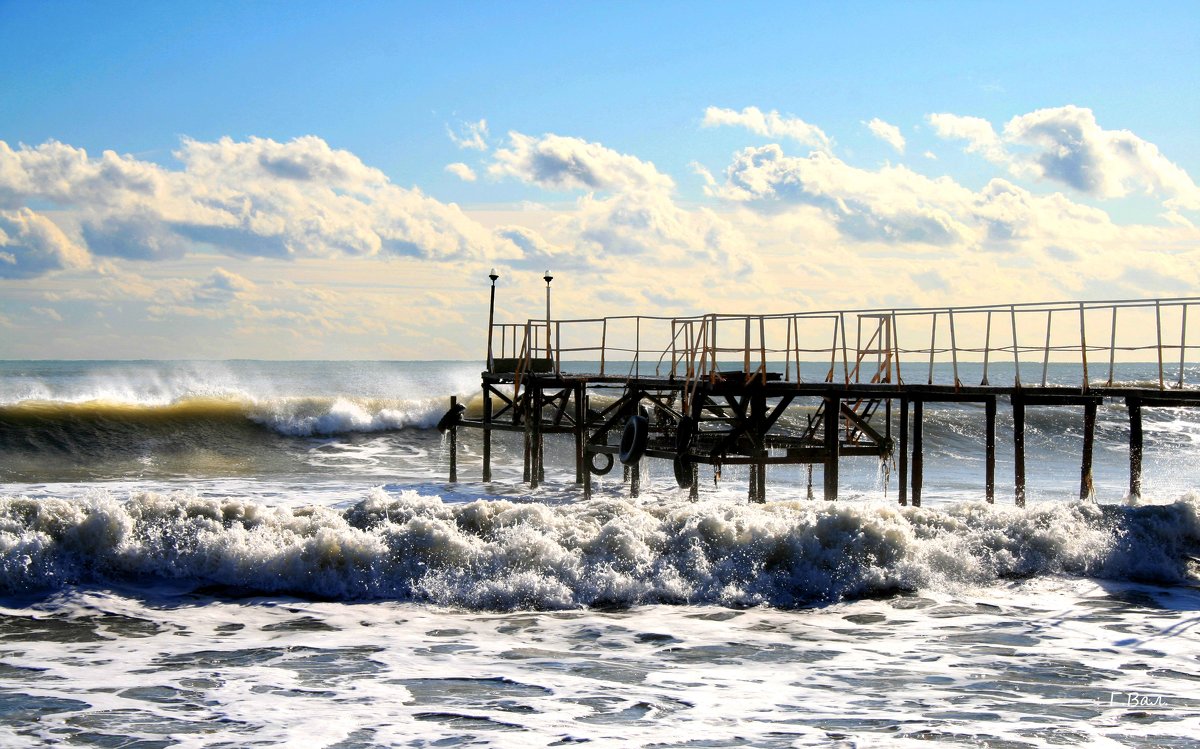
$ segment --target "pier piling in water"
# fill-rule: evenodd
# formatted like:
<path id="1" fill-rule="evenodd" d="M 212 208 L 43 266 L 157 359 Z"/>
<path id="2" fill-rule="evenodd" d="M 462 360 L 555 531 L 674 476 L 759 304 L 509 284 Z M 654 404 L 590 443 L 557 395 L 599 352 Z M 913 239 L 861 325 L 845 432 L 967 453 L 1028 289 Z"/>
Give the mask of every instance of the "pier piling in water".
<path id="1" fill-rule="evenodd" d="M 995 503 L 996 430 L 996 411 L 997 405 L 995 396 L 988 396 L 985 401 L 985 500 L 989 503 Z"/>
<path id="2" fill-rule="evenodd" d="M 1130 426 L 1129 437 L 1129 455 L 1130 473 L 1129 494 L 1132 499 L 1140 499 L 1142 492 L 1143 436 L 1141 399 L 1134 397 L 1128 397 L 1126 401 Z"/>
<path id="3" fill-rule="evenodd" d="M 913 406 L 911 484 L 911 502 L 913 507 L 921 507 L 923 485 L 923 420 L 924 401 L 920 400 L 915 400 Z"/>

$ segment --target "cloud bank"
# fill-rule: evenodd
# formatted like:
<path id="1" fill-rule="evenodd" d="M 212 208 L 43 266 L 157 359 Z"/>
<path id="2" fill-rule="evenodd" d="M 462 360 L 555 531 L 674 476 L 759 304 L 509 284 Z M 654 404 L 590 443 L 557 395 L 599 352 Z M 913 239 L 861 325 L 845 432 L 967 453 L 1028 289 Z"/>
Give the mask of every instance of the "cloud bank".
<path id="1" fill-rule="evenodd" d="M 1194 180 L 1151 143 L 1127 131 L 1103 129 L 1089 109 L 1066 106 L 1016 115 L 1000 128 L 981 118 L 945 113 L 928 114 L 929 131 L 911 127 L 911 145 L 900 126 L 872 117 L 848 137 L 881 139 L 900 155 L 881 166 L 856 164 L 852 147 L 844 155 L 822 128 L 772 110 L 706 108 L 699 133 L 711 127 L 741 128 L 752 143 L 692 165 L 695 175 L 669 175 L 648 159 L 571 135 L 517 133 L 492 139 L 484 119 L 450 133 L 458 147 L 480 151 L 476 164 L 450 163 L 445 172 L 475 183 L 474 192 L 505 181 L 548 200 L 506 209 L 467 209 L 395 183 L 386 174 L 319 138 L 182 141 L 170 162 L 158 163 L 106 150 L 98 155 L 53 140 L 36 146 L 0 144 L 0 278 L 8 296 L 0 301 L 0 325 L 27 338 L 34 352 L 49 325 L 83 355 L 113 344 L 96 331 L 110 317 L 171 331 L 158 340 L 140 335 L 138 355 L 162 356 L 183 329 L 220 330 L 210 341 L 290 341 L 310 356 L 343 355 L 350 339 L 362 342 L 358 357 L 384 355 L 374 346 L 384 336 L 395 342 L 394 355 L 473 356 L 467 333 L 478 321 L 460 293 L 435 291 L 473 268 L 499 267 L 509 309 L 539 309 L 541 269 L 554 268 L 557 308 L 596 314 L 850 307 L 1194 293 L 1200 282 L 1200 231 L 1186 213 L 1200 209 Z M 993 177 L 969 187 L 950 176 L 927 148 L 930 136 L 955 141 L 993 166 Z M 1135 195 L 1161 200 L 1162 216 L 1117 221 L 1101 202 Z M 517 288 L 528 271 L 538 271 L 530 288 Z M 231 355 L 214 342 L 206 355 Z M 904 164 L 909 144 L 916 160 Z"/>

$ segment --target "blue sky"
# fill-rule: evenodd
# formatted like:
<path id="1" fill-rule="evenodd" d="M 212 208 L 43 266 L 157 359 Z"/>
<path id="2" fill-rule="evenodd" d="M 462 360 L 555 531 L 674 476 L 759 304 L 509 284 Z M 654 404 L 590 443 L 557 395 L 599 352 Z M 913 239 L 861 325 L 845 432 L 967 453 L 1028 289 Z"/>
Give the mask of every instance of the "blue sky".
<path id="1" fill-rule="evenodd" d="M 775 308 L 1005 301 L 1182 293 L 1200 288 L 1195 180 L 1200 173 L 1200 5 L 1193 3 L 461 3 L 39 3 L 0 1 L 0 138 L 13 155 L 7 176 L 0 165 L 0 272 L 0 357 L 53 356 L 471 357 L 459 340 L 479 327 L 479 307 L 460 298 L 478 268 L 501 267 L 514 307 L 536 299 L 537 284 L 517 281 L 546 263 L 563 269 L 563 299 L 589 310 L 691 313 L 754 301 Z M 854 273 L 862 299 L 822 290 L 821 274 L 794 287 L 781 281 L 816 266 L 831 277 Z M 44 171 L 49 140 L 70 148 L 87 166 L 68 175 Z M 637 280 L 661 272 L 695 280 L 665 294 Z M 987 278 L 1036 267 L 1037 282 L 984 284 Z M 105 182 L 104 151 L 114 151 L 123 181 Z M 150 193 L 129 187 L 134 171 L 156 183 Z"/>

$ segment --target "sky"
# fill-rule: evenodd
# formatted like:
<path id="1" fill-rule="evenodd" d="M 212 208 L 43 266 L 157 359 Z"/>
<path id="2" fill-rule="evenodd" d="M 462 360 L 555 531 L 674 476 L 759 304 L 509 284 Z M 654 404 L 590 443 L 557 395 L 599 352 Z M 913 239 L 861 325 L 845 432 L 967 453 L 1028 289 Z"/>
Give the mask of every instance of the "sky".
<path id="1" fill-rule="evenodd" d="M 1017 2 L 545 3 L 95 2 L 0 0 L 0 359 L 483 359 L 490 269 L 497 271 L 497 318 L 516 322 L 544 314 L 544 270 L 552 271 L 554 317 L 733 313 L 1192 296 L 1200 283 L 1200 2 Z"/>

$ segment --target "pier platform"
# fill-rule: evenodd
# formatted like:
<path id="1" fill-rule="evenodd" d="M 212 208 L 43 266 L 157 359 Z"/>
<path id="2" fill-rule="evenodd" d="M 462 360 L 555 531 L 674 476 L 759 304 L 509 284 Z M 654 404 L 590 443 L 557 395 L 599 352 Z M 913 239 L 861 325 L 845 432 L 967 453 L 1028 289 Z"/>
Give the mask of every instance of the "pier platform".
<path id="1" fill-rule="evenodd" d="M 482 480 L 491 481 L 492 431 L 523 433 L 524 480 L 535 488 L 545 479 L 544 444 L 548 436 L 574 440 L 575 479 L 589 497 L 594 477 L 606 475 L 620 463 L 632 495 L 639 494 L 642 460 L 668 461 L 679 486 L 699 496 L 701 467 L 719 479 L 724 466 L 749 466 L 748 499 L 759 503 L 768 499 L 767 466 L 808 465 L 810 497 L 813 466 L 820 466 L 822 498 L 836 501 L 842 460 L 869 457 L 896 467 L 899 504 L 920 505 L 924 484 L 924 409 L 928 404 L 981 403 L 985 414 L 984 476 L 986 501 L 995 502 L 997 407 L 1012 409 L 1015 501 L 1020 507 L 1026 499 L 1025 420 L 1027 409 L 1070 406 L 1080 408 L 1080 497 L 1092 495 L 1092 459 L 1096 444 L 1096 410 L 1107 402 L 1123 402 L 1128 414 L 1129 494 L 1141 496 L 1144 409 L 1200 407 L 1200 335 L 1187 329 L 1200 297 L 1092 302 L 1083 301 L 962 307 L 826 311 L 763 315 L 633 316 L 580 319 L 551 319 L 547 273 L 547 317 L 518 323 L 495 323 L 495 277 L 489 316 L 487 369 L 481 375 L 482 411 L 469 419 L 455 402 L 440 426 L 450 433 L 450 480 L 457 481 L 457 429 L 483 430 Z M 1147 378 L 1130 381 L 1116 379 L 1118 365 L 1137 362 Z"/>

